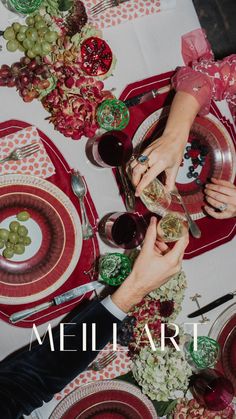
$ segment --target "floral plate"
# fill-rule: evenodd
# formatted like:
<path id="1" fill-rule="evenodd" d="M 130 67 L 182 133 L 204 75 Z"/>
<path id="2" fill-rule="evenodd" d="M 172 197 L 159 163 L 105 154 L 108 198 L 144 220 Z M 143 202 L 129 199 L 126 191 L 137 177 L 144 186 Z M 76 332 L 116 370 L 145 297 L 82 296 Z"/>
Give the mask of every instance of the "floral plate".
<path id="1" fill-rule="evenodd" d="M 9 228 L 10 222 L 16 219 L 16 214 L 22 211 L 27 211 L 30 215 L 30 219 L 24 223 L 32 240 L 32 244 L 26 247 L 26 252 L 22 255 L 16 255 L 11 259 L 6 259 L 0 253 L 0 268 L 1 272 L 0 289 L 0 303 L 7 304 L 18 304 L 36 301 L 48 295 L 60 287 L 67 279 L 73 271 L 78 261 L 82 247 L 82 237 L 80 220 L 76 210 L 70 200 L 58 187 L 43 179 L 26 175 L 6 175 L 1 177 L 0 188 L 0 228 Z"/>

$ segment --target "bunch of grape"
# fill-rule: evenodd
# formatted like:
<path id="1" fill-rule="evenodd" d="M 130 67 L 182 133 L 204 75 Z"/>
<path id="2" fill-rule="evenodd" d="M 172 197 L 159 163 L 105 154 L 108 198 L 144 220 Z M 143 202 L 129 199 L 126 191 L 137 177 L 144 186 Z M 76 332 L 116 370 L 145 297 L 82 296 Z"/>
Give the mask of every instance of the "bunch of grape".
<path id="1" fill-rule="evenodd" d="M 27 57 L 22 57 L 19 62 L 12 64 L 11 67 L 5 64 L 1 66 L 0 71 L 0 86 L 4 86 L 11 87 L 16 86 L 19 93 L 25 102 L 30 102 L 34 99 L 38 97 L 42 91 L 48 89 L 51 83 L 51 73 L 48 66 L 44 63 L 40 57 L 37 57 L 31 60 Z"/>
<path id="2" fill-rule="evenodd" d="M 42 57 L 48 55 L 50 52 L 53 44 L 57 41 L 58 33 L 55 31 L 50 30 L 50 28 L 47 23 L 41 15 L 37 15 L 33 16 L 28 16 L 26 19 L 26 25 L 21 25 L 20 23 L 16 22 L 6 29 L 3 36 L 7 41 L 6 47 L 8 51 L 15 52 L 17 49 L 26 53 L 27 56 L 32 59 L 37 56 L 41 56 Z"/>
<path id="3" fill-rule="evenodd" d="M 2 252 L 2 256 L 10 260 L 15 254 L 20 255 L 25 252 L 25 246 L 31 245 L 31 239 L 28 235 L 28 229 L 24 226 L 19 223 L 19 221 L 27 221 L 31 215 L 26 211 L 21 211 L 16 217 L 18 221 L 12 221 L 9 226 L 9 230 L 4 228 L 0 228 L 0 249 L 4 249 Z"/>
<path id="4" fill-rule="evenodd" d="M 118 333 L 118 343 L 123 346 L 128 346 L 133 339 L 134 328 L 136 324 L 136 318 L 132 316 L 129 316 L 123 321 Z"/>

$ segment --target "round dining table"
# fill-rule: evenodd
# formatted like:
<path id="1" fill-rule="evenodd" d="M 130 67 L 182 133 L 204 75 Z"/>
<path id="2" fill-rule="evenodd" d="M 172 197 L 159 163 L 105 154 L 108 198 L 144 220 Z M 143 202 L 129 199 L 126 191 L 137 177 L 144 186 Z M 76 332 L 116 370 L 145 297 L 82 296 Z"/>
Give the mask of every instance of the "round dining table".
<path id="1" fill-rule="evenodd" d="M 103 37 L 109 44 L 117 59 L 117 64 L 112 76 L 105 81 L 106 89 L 112 89 L 117 98 L 127 85 L 136 81 L 172 70 L 184 64 L 181 53 L 181 36 L 186 33 L 200 26 L 193 4 L 191 0 L 178 0 L 170 2 L 169 7 L 164 8 L 158 13 L 144 16 L 116 26 L 103 29 Z M 85 178 L 99 218 L 110 212 L 121 211 L 125 210 L 114 176 L 110 168 L 96 168 L 87 158 L 85 150 L 87 137 L 75 142 L 67 138 L 53 128 L 45 118 L 49 115 L 36 99 L 30 104 L 24 103 L 14 88 L 0 87 L 1 105 L 0 122 L 12 119 L 26 121 L 42 130 L 56 145 L 68 163 L 72 168 L 78 169 Z M 196 294 L 200 294 L 199 301 L 201 306 L 229 292 L 234 291 L 236 262 L 235 258 L 236 238 L 226 243 L 191 259 L 183 261 L 183 269 L 186 273 L 188 285 L 186 291 L 181 313 L 177 319 L 179 323 L 186 323 L 192 321 L 186 316 L 197 309 L 196 303 L 190 298 Z M 15 326 L 0 320 L 0 360 L 4 359 L 8 355 L 29 343 L 31 336 L 31 329 Z M 208 321 L 204 324 L 199 324 L 199 334 L 207 335 L 213 323 L 219 314 L 233 302 L 229 302 L 207 313 Z M 0 4 L 0 29 L 2 30 L 9 24 L 20 19 Z M 31 418 L 48 419 L 57 402 L 53 400 L 31 414 Z M 2 47 L 0 54 L 0 64 L 10 64 L 17 59 L 17 53 L 13 54 L 7 51 L 4 40 L 0 40 Z M 217 104 L 222 114 L 233 123 L 226 101 Z M 100 250 L 101 254 L 112 249 L 99 239 Z M 42 336 L 47 328 L 47 322 L 37 327 Z M 52 327 L 62 320 L 62 316 L 51 321 Z M 198 317 L 192 320 L 196 322 L 202 318 Z"/>

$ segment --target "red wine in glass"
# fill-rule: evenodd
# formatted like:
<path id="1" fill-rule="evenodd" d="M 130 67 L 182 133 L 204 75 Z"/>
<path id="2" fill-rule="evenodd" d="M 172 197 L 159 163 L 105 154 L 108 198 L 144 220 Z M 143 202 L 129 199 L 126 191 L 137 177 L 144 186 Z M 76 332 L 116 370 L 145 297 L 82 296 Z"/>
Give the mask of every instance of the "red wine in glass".
<path id="1" fill-rule="evenodd" d="M 119 212 L 110 214 L 100 225 L 99 230 L 100 235 L 103 239 L 110 244 L 123 248 L 127 249 L 131 249 L 135 248 L 140 245 L 143 241 L 145 236 L 146 229 L 146 225 L 143 218 L 133 213 L 126 213 Z"/>
<path id="2" fill-rule="evenodd" d="M 103 167 L 116 167 L 126 163 L 130 160 L 133 152 L 133 147 L 132 142 L 129 136 L 123 132 L 119 131 L 109 131 L 94 140 L 92 147 L 92 151 L 93 157 L 97 164 Z"/>
<path id="3" fill-rule="evenodd" d="M 234 389 L 232 383 L 218 371 L 213 369 L 205 369 L 194 375 L 190 378 L 190 389 L 193 395 L 198 402 L 205 407 L 210 410 L 217 411 L 223 410 L 232 402 L 234 395 Z"/>

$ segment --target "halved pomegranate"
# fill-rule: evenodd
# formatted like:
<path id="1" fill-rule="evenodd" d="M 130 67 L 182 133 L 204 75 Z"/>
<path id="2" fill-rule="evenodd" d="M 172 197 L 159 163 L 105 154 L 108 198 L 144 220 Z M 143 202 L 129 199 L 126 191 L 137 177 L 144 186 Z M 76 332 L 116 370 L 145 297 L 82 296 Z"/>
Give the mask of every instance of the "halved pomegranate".
<path id="1" fill-rule="evenodd" d="M 92 76 L 98 76 L 106 74 L 109 70 L 111 66 L 113 57 L 112 56 L 112 52 L 108 44 L 103 39 L 96 37 L 90 37 L 83 41 L 81 45 L 81 67 L 83 71 Z"/>

